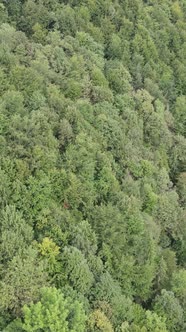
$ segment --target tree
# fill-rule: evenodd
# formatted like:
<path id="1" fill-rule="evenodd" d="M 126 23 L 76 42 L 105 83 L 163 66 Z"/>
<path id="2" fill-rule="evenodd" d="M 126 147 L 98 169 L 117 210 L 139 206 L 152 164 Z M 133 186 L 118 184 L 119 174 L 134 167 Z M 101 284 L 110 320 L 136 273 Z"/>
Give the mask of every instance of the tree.
<path id="1" fill-rule="evenodd" d="M 178 193 L 180 198 L 180 201 L 183 207 L 186 205 L 186 172 L 182 172 L 178 177 L 177 184 L 176 183 Z"/>
<path id="2" fill-rule="evenodd" d="M 139 331 L 146 332 L 169 332 L 167 329 L 166 325 L 166 321 L 164 317 L 159 316 L 155 313 L 149 310 L 146 311 L 146 312 L 142 314 L 141 319 L 142 320 L 137 323 L 135 323 L 129 324 L 126 320 L 121 326 L 121 331 L 124 332 L 141 332 Z"/>
<path id="3" fill-rule="evenodd" d="M 114 331 L 112 326 L 109 320 L 104 313 L 97 309 L 90 315 L 88 323 L 88 332 L 112 332 Z"/>
<path id="4" fill-rule="evenodd" d="M 131 84 L 130 86 L 131 77 L 128 71 L 127 70 L 120 61 L 116 60 L 111 60 L 107 62 L 106 69 L 106 76 L 109 82 L 110 86 L 114 91 L 116 93 L 120 94 L 127 93 L 131 91 Z"/>
<path id="5" fill-rule="evenodd" d="M 181 210 L 179 205 L 178 196 L 176 192 L 172 190 L 160 196 L 156 207 L 155 215 L 160 222 L 161 223 L 162 231 L 166 233 L 166 235 L 171 236 L 176 239 L 180 235 L 182 219 L 181 216 Z"/>
<path id="6" fill-rule="evenodd" d="M 21 310 L 24 304 L 34 301 L 38 299 L 39 292 L 41 287 L 47 285 L 47 275 L 44 269 L 44 265 L 40 262 L 38 258 L 37 251 L 30 247 L 30 248 L 25 251 L 21 255 L 17 253 L 9 263 L 5 271 L 1 271 L 0 292 L 1 300 L 0 309 L 6 311 L 6 310 L 11 311 L 12 315 L 19 317 L 21 313 Z"/>
<path id="7" fill-rule="evenodd" d="M 88 254 L 96 254 L 97 248 L 97 237 L 95 233 L 92 229 L 90 223 L 89 225 L 88 221 L 83 221 L 76 226 L 75 226 L 71 233 L 72 241 L 72 245 L 80 250 L 85 256 L 86 257 L 90 255 Z"/>
<path id="8" fill-rule="evenodd" d="M 178 97 L 174 106 L 173 113 L 175 120 L 175 124 L 177 133 L 178 133 L 186 137 L 186 108 L 185 103 L 186 105 L 186 100 L 185 96 L 182 96 Z"/>
<path id="9" fill-rule="evenodd" d="M 5 22 L 7 22 L 7 19 L 8 15 L 6 14 L 8 14 L 6 9 L 4 5 L 2 3 L 0 6 L 0 21 L 4 23 Z"/>
<path id="10" fill-rule="evenodd" d="M 13 259 L 14 255 L 20 254 L 30 245 L 33 238 L 33 231 L 31 226 L 26 223 L 22 217 L 21 213 L 16 211 L 15 206 L 8 206 L 1 212 L 0 219 L 0 248 L 1 256 L 0 261 L 7 264 L 9 260 Z"/>
<path id="11" fill-rule="evenodd" d="M 85 326 L 86 316 L 81 303 L 77 301 L 73 302 L 71 298 L 65 297 L 61 290 L 59 290 L 53 287 L 45 287 L 40 290 L 39 301 L 35 303 L 31 303 L 23 307 L 23 316 L 22 320 L 13 322 L 6 330 L 8 332 L 10 327 L 13 328 L 19 326 L 21 331 L 30 332 L 38 331 L 61 332 L 74 332 L 76 331 L 81 332 L 85 331 Z"/>
<path id="12" fill-rule="evenodd" d="M 156 296 L 154 307 L 154 311 L 160 316 L 162 316 L 166 318 L 166 323 L 167 327 L 170 332 L 180 331 L 184 331 L 184 316 L 183 309 L 180 304 L 177 298 L 175 297 L 173 292 L 164 290 L 161 291 L 161 295 Z"/>
<path id="13" fill-rule="evenodd" d="M 38 244 L 39 249 L 40 253 L 47 261 L 47 267 L 48 271 L 52 273 L 53 272 L 55 273 L 56 266 L 58 265 L 57 263 L 58 255 L 59 257 L 60 248 L 61 247 L 57 246 L 53 240 L 47 237 L 45 237 L 42 242 L 43 243 Z"/>
<path id="14" fill-rule="evenodd" d="M 64 251 L 62 254 L 62 262 L 63 268 L 65 272 L 65 277 L 71 286 L 75 288 L 79 293 L 86 294 L 89 292 L 90 288 L 93 284 L 94 280 L 93 274 L 90 270 L 88 264 L 88 263 L 81 251 L 74 247 L 66 247 L 65 249 L 64 247 Z"/>
<path id="15" fill-rule="evenodd" d="M 186 270 L 184 269 L 180 269 L 182 270 L 175 271 L 172 277 L 171 283 L 172 287 L 172 290 L 176 296 L 180 301 L 180 302 L 183 306 L 184 309 L 186 306 Z"/>

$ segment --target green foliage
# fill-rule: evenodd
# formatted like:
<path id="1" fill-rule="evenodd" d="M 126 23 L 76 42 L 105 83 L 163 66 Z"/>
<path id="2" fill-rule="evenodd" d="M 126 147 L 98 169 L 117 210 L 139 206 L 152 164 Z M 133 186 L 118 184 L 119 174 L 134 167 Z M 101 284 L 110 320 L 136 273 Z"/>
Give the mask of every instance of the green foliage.
<path id="1" fill-rule="evenodd" d="M 168 332 L 185 332 L 185 318 L 186 214 L 186 102 L 186 7 L 183 0 L 143 0 L 124 1 L 102 0 L 98 1 L 90 0 L 2 0 L 0 6 L 0 231 L 0 330 L 8 332 L 19 331 L 65 331 Z"/>
<path id="2" fill-rule="evenodd" d="M 186 305 L 186 272 L 183 268 L 182 270 L 175 271 L 172 278 L 172 289 L 176 296 L 180 301 L 181 304 L 182 302 L 184 309 Z"/>
<path id="3" fill-rule="evenodd" d="M 24 251 L 31 242 L 33 237 L 33 231 L 31 227 L 22 218 L 21 213 L 17 212 L 14 206 L 6 206 L 5 210 L 1 212 L 0 223 L 0 227 L 1 231 L 0 236 L 0 246 L 1 258 L 1 262 L 6 263 L 14 257 L 14 255 L 19 254 Z"/>
<path id="4" fill-rule="evenodd" d="M 175 124 L 177 132 L 182 135 L 186 137 L 186 131 L 185 133 L 186 127 L 186 112 L 185 105 L 186 103 L 185 96 L 181 96 L 177 98 L 174 108 L 173 112 L 175 119 Z"/>
<path id="5" fill-rule="evenodd" d="M 184 322 L 183 309 L 180 304 L 177 298 L 175 297 L 173 292 L 162 290 L 161 295 L 157 296 L 156 300 L 155 301 L 154 310 L 159 314 L 157 315 L 164 316 L 166 319 L 166 323 L 168 330 L 173 331 L 184 331 Z"/>
<path id="6" fill-rule="evenodd" d="M 106 76 L 109 82 L 110 86 L 114 91 L 115 93 L 122 94 L 130 92 L 131 88 L 130 84 L 131 78 L 130 74 L 120 61 L 116 60 L 112 60 L 108 61 L 106 69 Z"/>
<path id="7" fill-rule="evenodd" d="M 89 290 L 92 285 L 94 280 L 93 275 L 89 268 L 88 264 L 81 251 L 74 247 L 70 247 L 72 248 L 65 248 L 63 253 L 62 262 L 65 273 L 65 277 L 74 288 L 79 292 L 83 294 L 86 294 Z"/>
<path id="8" fill-rule="evenodd" d="M 180 197 L 180 200 L 183 206 L 185 206 L 186 202 L 186 173 L 184 172 L 180 173 L 180 174 L 178 178 L 177 185 L 177 190 Z"/>
<path id="9" fill-rule="evenodd" d="M 5 330 L 9 332 L 11 327 L 16 329 L 20 327 L 20 331 L 25 331 L 29 332 L 38 331 L 46 331 L 55 332 L 59 331 L 68 332 L 78 331 L 82 332 L 85 331 L 85 323 L 86 317 L 83 309 L 81 304 L 77 301 L 73 302 L 69 297 L 65 298 L 63 293 L 55 288 L 45 288 L 40 289 L 39 301 L 36 303 L 32 303 L 23 307 L 23 317 L 22 321 L 16 321 L 11 324 L 12 325 Z"/>
<path id="10" fill-rule="evenodd" d="M 22 326 L 24 331 L 46 331 L 46 329 L 49 331 L 65 331 L 63 332 L 78 331 L 83 332 L 85 327 L 85 321 L 86 317 L 81 305 L 81 304 L 76 301 L 74 303 L 68 298 L 65 299 L 63 293 L 58 290 L 54 288 L 43 288 L 40 292 L 40 301 L 35 304 L 31 304 L 30 306 L 24 306 L 23 309 L 24 320 Z"/>
<path id="11" fill-rule="evenodd" d="M 94 311 L 89 318 L 88 325 L 88 331 L 90 332 L 92 331 L 97 332 L 101 331 L 106 332 L 112 332 L 114 331 L 111 324 L 108 319 L 105 315 L 104 313 L 97 309 L 97 310 Z"/>
<path id="12" fill-rule="evenodd" d="M 47 276 L 44 270 L 43 264 L 39 262 L 36 251 L 32 248 L 28 248 L 22 255 L 16 255 L 9 263 L 5 271 L 1 274 L 1 278 L 2 278 L 0 283 L 1 287 L 0 291 L 1 297 L 1 302 L 0 306 L 1 310 L 10 310 L 13 315 L 19 316 L 22 308 L 24 304 L 34 301 L 38 298 L 40 288 L 44 286 L 47 282 Z"/>

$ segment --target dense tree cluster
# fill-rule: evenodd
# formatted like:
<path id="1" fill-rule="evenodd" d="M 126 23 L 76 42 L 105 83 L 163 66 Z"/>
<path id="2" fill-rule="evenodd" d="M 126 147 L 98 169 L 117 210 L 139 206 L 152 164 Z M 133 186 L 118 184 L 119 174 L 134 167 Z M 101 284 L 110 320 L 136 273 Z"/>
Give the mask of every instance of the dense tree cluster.
<path id="1" fill-rule="evenodd" d="M 0 330 L 6 332 L 157 332 L 185 332 L 186 328 L 186 5 L 184 0 L 122 0 L 1 0 L 0 5 L 0 168 Z"/>

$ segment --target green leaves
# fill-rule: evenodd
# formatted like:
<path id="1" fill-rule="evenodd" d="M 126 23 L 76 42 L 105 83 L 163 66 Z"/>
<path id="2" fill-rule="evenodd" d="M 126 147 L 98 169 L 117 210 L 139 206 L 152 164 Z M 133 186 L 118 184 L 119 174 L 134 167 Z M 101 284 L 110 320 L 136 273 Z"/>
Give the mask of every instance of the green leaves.
<path id="1" fill-rule="evenodd" d="M 166 319 L 167 328 L 171 331 L 184 331 L 184 316 L 183 309 L 180 304 L 177 298 L 175 298 L 174 293 L 166 291 L 167 290 L 162 290 L 161 295 L 157 296 L 155 303 L 154 309 L 160 316 L 164 316 Z"/>
<path id="2" fill-rule="evenodd" d="M 0 294 L 1 298 L 0 331 L 53 331 L 76 332 L 90 331 L 145 332 L 183 332 L 185 328 L 183 314 L 185 306 L 185 276 L 186 234 L 185 211 L 186 196 L 185 189 L 186 142 L 185 135 L 186 50 L 185 7 L 183 0 L 145 1 L 79 0 L 9 0 L 0 5 L 0 96 Z M 88 321 L 85 327 L 85 315 L 79 300 L 85 305 Z M 43 288 L 49 284 L 58 287 Z"/>
<path id="3" fill-rule="evenodd" d="M 26 250 L 24 250 L 24 253 L 15 255 L 13 259 L 8 263 L 6 270 L 1 273 L 0 289 L 1 301 L 0 307 L 2 311 L 10 310 L 14 317 L 19 317 L 21 313 L 21 309 L 24 304 L 34 301 L 38 298 L 40 288 L 47 284 L 47 276 L 44 270 L 44 265 L 38 261 L 37 252 L 30 247 Z"/>
<path id="4" fill-rule="evenodd" d="M 85 325 L 86 317 L 82 305 L 77 301 L 73 302 L 72 299 L 64 297 L 63 293 L 55 288 L 46 288 L 41 288 L 38 302 L 23 306 L 23 317 L 22 321 L 16 322 L 18 321 L 13 322 L 12 327 L 20 327 L 20 331 L 31 332 L 37 331 L 64 332 L 73 332 L 77 331 L 81 332 L 85 331 Z M 6 329 L 7 332 L 10 330 Z"/>
<path id="5" fill-rule="evenodd" d="M 65 277 L 71 286 L 73 287 L 79 292 L 83 294 L 87 294 L 91 286 L 93 285 L 94 279 L 93 275 L 89 268 L 87 261 L 84 257 L 80 250 L 74 247 L 68 247 L 70 248 L 65 248 L 63 253 L 62 256 L 62 262 L 63 268 L 65 272 Z"/>
<path id="6" fill-rule="evenodd" d="M 130 74 L 127 70 L 123 65 L 121 61 L 120 63 L 118 60 L 109 60 L 106 67 L 106 76 L 109 82 L 111 89 L 113 89 L 115 93 L 120 94 L 122 94 L 127 93 L 131 91 L 131 87 L 130 84 L 131 78 Z"/>
<path id="7" fill-rule="evenodd" d="M 185 109 L 186 100 L 185 96 L 181 96 L 179 97 L 178 97 L 174 106 L 173 112 L 175 119 L 175 124 L 177 132 L 182 135 L 186 137 L 186 107 Z"/>
<path id="8" fill-rule="evenodd" d="M 7 206 L 5 210 L 1 212 L 0 221 L 0 245 L 1 259 L 0 257 L 1 262 L 6 263 L 14 257 L 14 255 L 19 254 L 26 249 L 31 242 L 33 238 L 33 232 L 32 227 L 27 224 L 20 213 L 16 211 L 15 206 Z"/>

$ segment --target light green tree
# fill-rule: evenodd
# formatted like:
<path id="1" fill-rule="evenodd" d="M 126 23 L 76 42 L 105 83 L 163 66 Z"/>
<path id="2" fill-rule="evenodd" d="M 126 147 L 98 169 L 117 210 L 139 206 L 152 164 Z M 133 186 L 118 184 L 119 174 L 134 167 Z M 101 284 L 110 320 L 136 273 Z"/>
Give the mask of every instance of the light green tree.
<path id="1" fill-rule="evenodd" d="M 86 316 L 81 303 L 77 301 L 72 301 L 72 299 L 68 297 L 65 297 L 63 293 L 59 290 L 53 287 L 45 287 L 40 290 L 39 302 L 28 304 L 23 307 L 23 316 L 22 320 L 18 320 L 13 322 L 6 330 L 7 332 L 12 331 L 39 332 L 80 332 L 84 332 L 85 328 Z"/>

